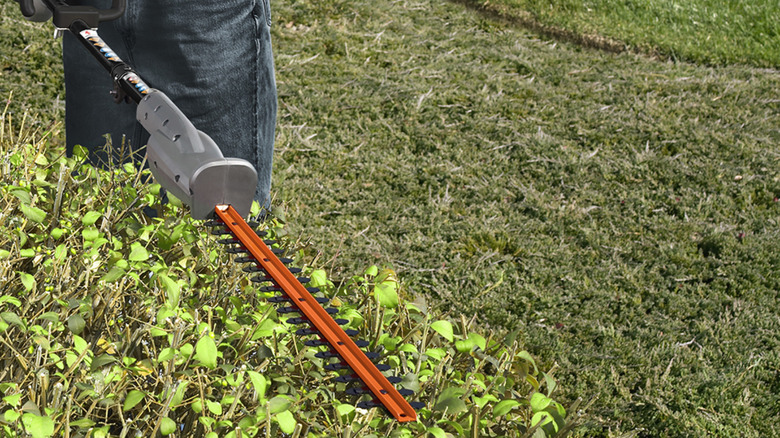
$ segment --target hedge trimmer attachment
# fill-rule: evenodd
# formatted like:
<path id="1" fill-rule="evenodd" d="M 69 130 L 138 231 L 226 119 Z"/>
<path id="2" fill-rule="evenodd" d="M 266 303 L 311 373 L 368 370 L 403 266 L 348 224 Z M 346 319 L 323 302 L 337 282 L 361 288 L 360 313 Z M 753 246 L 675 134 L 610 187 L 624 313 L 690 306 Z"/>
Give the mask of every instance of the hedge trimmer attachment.
<path id="1" fill-rule="evenodd" d="M 267 283 L 259 291 L 279 293 L 268 300 L 279 304 L 278 314 L 295 313 L 299 315 L 287 319 L 288 323 L 304 326 L 295 333 L 312 338 L 303 342 L 306 346 L 325 349 L 315 354 L 318 358 L 336 359 L 324 369 L 344 373 L 337 378 L 337 382 L 356 382 L 355 386 L 347 390 L 348 394 L 371 399 L 358 402 L 358 408 L 383 407 L 399 422 L 417 421 L 416 408 L 423 407 L 421 403 L 410 404 L 405 398 L 411 391 L 396 389 L 393 384 L 401 381 L 399 377 L 387 377 L 381 372 L 389 370 L 389 366 L 373 364 L 377 353 L 363 351 L 369 342 L 352 340 L 358 331 L 341 329 L 348 320 L 332 318 L 339 311 L 334 308 L 324 308 L 328 298 L 312 296 L 319 289 L 303 286 L 309 279 L 294 276 L 302 271 L 298 268 L 288 268 L 291 259 L 277 257 L 278 248 L 270 248 L 276 242 L 262 239 L 263 233 L 255 231 L 244 219 L 250 212 L 257 180 L 256 170 L 246 160 L 224 157 L 219 148 L 209 136 L 195 128 L 191 122 L 163 92 L 149 87 L 130 66 L 121 60 L 101 38 L 97 31 L 98 23 L 119 18 L 124 12 L 126 0 L 113 0 L 110 10 L 100 10 L 87 6 L 72 6 L 61 0 L 17 0 L 25 17 L 34 21 L 52 20 L 58 32 L 70 31 L 112 76 L 114 83 L 113 95 L 117 103 L 133 101 L 138 104 L 136 118 L 151 135 L 146 149 L 147 161 L 154 178 L 164 188 L 190 207 L 194 219 L 212 219 L 206 224 L 215 228 L 213 234 L 224 236 L 219 242 L 228 245 L 228 252 L 238 254 L 236 262 L 248 264 L 243 271 L 258 274 L 251 279 L 254 283 Z"/>

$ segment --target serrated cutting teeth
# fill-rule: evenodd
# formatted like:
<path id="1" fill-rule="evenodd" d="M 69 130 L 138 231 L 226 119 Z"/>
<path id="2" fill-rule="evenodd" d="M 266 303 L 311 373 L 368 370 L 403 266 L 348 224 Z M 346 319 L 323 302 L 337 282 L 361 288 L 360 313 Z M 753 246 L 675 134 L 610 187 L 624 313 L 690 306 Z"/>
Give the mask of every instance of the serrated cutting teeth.
<path id="1" fill-rule="evenodd" d="M 366 388 L 362 387 L 351 387 L 353 388 L 349 388 L 344 392 L 350 395 L 357 395 L 357 396 L 365 394 L 370 393 L 370 390 Z"/>
<path id="2" fill-rule="evenodd" d="M 395 376 L 388 376 L 387 378 L 390 383 L 396 384 L 401 383 L 402 379 L 402 378 Z"/>
<path id="3" fill-rule="evenodd" d="M 427 405 L 423 402 L 416 401 L 418 402 L 410 402 L 411 407 L 416 410 L 418 410 L 422 409 Z"/>
<path id="4" fill-rule="evenodd" d="M 323 368 L 326 370 L 333 371 L 337 371 L 347 369 L 349 369 L 349 366 L 345 364 L 337 362 L 338 363 L 333 363 L 325 365 Z"/>
<path id="5" fill-rule="evenodd" d="M 300 313 L 300 309 L 296 307 L 292 306 L 287 306 L 289 307 L 281 307 L 276 309 L 277 313 L 281 314 L 296 313 Z"/>
<path id="6" fill-rule="evenodd" d="M 329 345 L 327 342 L 319 339 L 315 339 L 313 340 L 308 340 L 304 341 L 304 345 L 311 347 L 316 347 Z"/>
<path id="7" fill-rule="evenodd" d="M 315 357 L 324 359 L 328 358 L 339 357 L 338 353 L 337 353 L 333 351 L 323 351 L 315 353 Z"/>
<path id="8" fill-rule="evenodd" d="M 304 324 L 308 324 L 311 322 L 307 319 L 302 317 L 297 317 L 293 318 L 289 318 L 286 322 L 290 324 L 297 325 Z"/>
<path id="9" fill-rule="evenodd" d="M 344 374 L 346 375 L 341 375 L 336 377 L 334 380 L 341 383 L 347 383 L 355 381 L 358 381 L 359 379 L 356 375 L 352 374 Z"/>
<path id="10" fill-rule="evenodd" d="M 382 404 L 374 400 L 369 400 L 371 401 L 363 401 L 358 403 L 356 407 L 363 409 L 369 409 L 382 406 Z"/>
<path id="11" fill-rule="evenodd" d="M 296 334 L 300 336 L 312 335 L 316 334 L 320 334 L 318 330 L 311 328 L 302 328 L 297 330 L 296 329 Z"/>
<path id="12" fill-rule="evenodd" d="M 226 236 L 218 242 L 227 245 L 227 252 L 241 256 L 235 258 L 235 262 L 251 264 L 242 268 L 245 272 L 260 273 L 250 279 L 254 283 L 264 283 L 268 285 L 256 287 L 258 292 L 269 293 L 268 302 L 281 304 L 277 309 L 278 314 L 299 314 L 285 319 L 288 324 L 303 325 L 294 332 L 299 335 L 314 337 L 303 342 L 306 347 L 323 348 L 313 354 L 316 358 L 336 360 L 323 366 L 328 371 L 349 370 L 335 380 L 339 382 L 359 381 L 348 393 L 356 395 L 371 394 L 372 401 L 364 406 L 381 406 L 399 422 L 417 421 L 417 413 L 394 385 L 402 380 L 398 378 L 388 377 L 381 373 L 390 369 L 389 365 L 373 363 L 380 357 L 380 353 L 364 351 L 371 343 L 350 338 L 359 334 L 358 330 L 340 327 L 350 323 L 350 319 L 340 318 L 334 319 L 339 312 L 339 307 L 323 307 L 329 302 L 329 298 L 313 296 L 321 290 L 316 287 L 306 287 L 311 278 L 294 276 L 302 272 L 301 268 L 287 267 L 294 259 L 278 256 L 286 252 L 273 240 L 261 238 L 268 233 L 258 231 L 250 227 L 234 208 L 228 205 L 218 205 L 214 209 L 216 220 L 207 223 L 215 228 L 212 233 L 219 236 Z"/>

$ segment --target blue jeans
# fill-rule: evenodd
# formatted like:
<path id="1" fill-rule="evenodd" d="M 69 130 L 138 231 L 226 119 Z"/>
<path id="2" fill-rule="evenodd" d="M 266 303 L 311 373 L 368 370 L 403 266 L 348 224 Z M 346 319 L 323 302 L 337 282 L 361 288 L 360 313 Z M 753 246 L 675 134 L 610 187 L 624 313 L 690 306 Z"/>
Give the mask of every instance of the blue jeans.
<path id="1" fill-rule="evenodd" d="M 277 106 L 277 96 L 270 36 L 270 0 L 128 0 L 125 15 L 118 20 L 101 24 L 99 32 L 104 41 L 152 87 L 165 92 L 198 129 L 209 135 L 220 147 L 224 156 L 242 158 L 253 164 L 259 174 L 255 197 L 262 205 L 268 208 Z M 66 93 L 66 139 L 68 155 L 78 143 L 88 149 L 91 163 L 106 167 L 111 154 L 114 163 L 128 157 L 127 151 L 133 149 L 132 160 L 139 163 L 149 135 L 135 119 L 135 105 L 115 104 L 109 94 L 113 87 L 110 76 L 73 36 L 66 32 L 63 43 Z M 112 0 L 82 0 L 70 3 L 108 8 Z M 106 134 L 110 134 L 112 148 L 106 149 Z"/>

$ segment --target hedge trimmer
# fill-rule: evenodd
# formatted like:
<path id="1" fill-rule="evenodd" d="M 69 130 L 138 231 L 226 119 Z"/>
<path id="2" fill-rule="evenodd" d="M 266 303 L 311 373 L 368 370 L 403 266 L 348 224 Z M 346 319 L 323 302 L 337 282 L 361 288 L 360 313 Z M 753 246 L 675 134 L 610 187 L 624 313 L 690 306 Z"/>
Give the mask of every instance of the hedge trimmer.
<path id="1" fill-rule="evenodd" d="M 236 262 L 247 264 L 243 271 L 258 274 L 251 279 L 254 283 L 267 283 L 259 291 L 278 293 L 269 300 L 282 306 L 277 309 L 278 314 L 297 313 L 287 323 L 304 326 L 296 331 L 297 335 L 313 337 L 303 342 L 306 346 L 325 349 L 314 354 L 317 358 L 336 359 L 324 369 L 343 373 L 335 379 L 340 382 L 357 382 L 356 386 L 347 390 L 348 394 L 357 396 L 370 395 L 372 399 L 358 402 L 360 408 L 383 407 L 399 422 L 417 421 L 416 408 L 422 407 L 422 403 L 410 403 L 404 398 L 413 392 L 394 388 L 401 378 L 384 376 L 390 366 L 374 364 L 377 353 L 363 351 L 369 342 L 351 339 L 359 332 L 341 328 L 349 320 L 332 318 L 339 312 L 336 308 L 324 308 L 329 299 L 312 295 L 320 291 L 316 288 L 304 286 L 310 279 L 295 276 L 301 272 L 300 268 L 287 268 L 292 259 L 278 257 L 279 249 L 270 247 L 277 242 L 263 239 L 264 233 L 253 229 L 243 218 L 249 215 L 257 180 L 256 170 L 246 160 L 224 157 L 219 148 L 209 136 L 195 128 L 193 124 L 163 92 L 149 87 L 130 66 L 118 57 L 98 34 L 98 23 L 119 18 L 124 12 L 126 0 L 112 0 L 111 9 L 101 10 L 87 6 L 72 6 L 61 0 L 17 0 L 25 17 L 34 21 L 52 20 L 58 32 L 70 31 L 111 75 L 114 83 L 113 95 L 117 103 L 132 101 L 138 104 L 136 118 L 151 135 L 146 150 L 147 162 L 156 181 L 164 188 L 190 207 L 194 219 L 211 219 L 205 224 L 214 228 L 212 233 L 224 237 L 218 241 L 228 246 L 228 252 L 237 254 Z"/>

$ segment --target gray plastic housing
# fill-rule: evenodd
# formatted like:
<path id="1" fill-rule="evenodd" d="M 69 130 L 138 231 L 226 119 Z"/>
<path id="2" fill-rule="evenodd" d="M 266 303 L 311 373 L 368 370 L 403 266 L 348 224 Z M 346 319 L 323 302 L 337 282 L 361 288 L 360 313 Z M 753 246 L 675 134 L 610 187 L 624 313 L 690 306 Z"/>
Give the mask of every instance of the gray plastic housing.
<path id="1" fill-rule="evenodd" d="M 210 216 L 216 205 L 228 204 L 233 206 L 241 216 L 245 217 L 249 215 L 257 184 L 257 173 L 253 166 L 245 160 L 236 158 L 225 158 L 216 143 L 206 134 L 196 129 L 192 123 L 164 93 L 155 89 L 150 89 L 148 94 L 139 103 L 136 114 L 137 119 L 151 135 L 147 147 L 147 161 L 155 180 L 164 188 L 190 207 L 192 217 L 196 219 L 204 219 Z"/>

